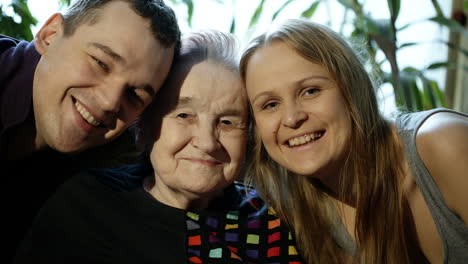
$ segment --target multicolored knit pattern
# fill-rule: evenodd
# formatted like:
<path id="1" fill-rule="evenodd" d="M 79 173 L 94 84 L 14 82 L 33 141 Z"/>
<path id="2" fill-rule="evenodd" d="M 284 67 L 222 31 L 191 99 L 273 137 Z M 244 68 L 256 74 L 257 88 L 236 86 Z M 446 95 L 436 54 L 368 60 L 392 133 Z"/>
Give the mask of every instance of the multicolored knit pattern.
<path id="1" fill-rule="evenodd" d="M 191 212 L 187 212 L 186 219 L 188 238 L 188 246 L 187 250 L 188 256 L 188 263 L 202 264 L 207 263 L 213 264 L 224 263 L 273 264 L 298 264 L 303 263 L 296 249 L 295 242 L 291 234 L 287 228 L 276 215 L 272 207 L 267 210 L 250 210 L 246 213 L 243 209 L 221 213 Z M 252 207 L 252 203 L 248 203 Z"/>

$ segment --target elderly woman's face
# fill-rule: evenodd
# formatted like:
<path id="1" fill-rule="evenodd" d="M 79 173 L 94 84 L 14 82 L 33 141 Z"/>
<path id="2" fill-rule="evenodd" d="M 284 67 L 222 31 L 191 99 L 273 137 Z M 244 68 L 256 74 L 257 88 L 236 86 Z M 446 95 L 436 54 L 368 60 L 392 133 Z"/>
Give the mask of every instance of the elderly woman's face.
<path id="1" fill-rule="evenodd" d="M 168 97 L 177 97 L 176 104 L 170 111 L 163 116 L 159 136 L 154 143 L 151 155 L 151 162 L 155 169 L 156 187 L 159 201 L 166 199 L 174 194 L 188 198 L 208 197 L 232 183 L 237 177 L 244 158 L 247 135 L 246 129 L 248 112 L 246 95 L 244 95 L 242 82 L 237 73 L 229 71 L 222 66 L 207 62 L 202 62 L 192 67 L 185 79 L 181 83 L 180 93 L 175 92 Z M 173 206 L 180 207 L 168 201 L 161 201 Z"/>

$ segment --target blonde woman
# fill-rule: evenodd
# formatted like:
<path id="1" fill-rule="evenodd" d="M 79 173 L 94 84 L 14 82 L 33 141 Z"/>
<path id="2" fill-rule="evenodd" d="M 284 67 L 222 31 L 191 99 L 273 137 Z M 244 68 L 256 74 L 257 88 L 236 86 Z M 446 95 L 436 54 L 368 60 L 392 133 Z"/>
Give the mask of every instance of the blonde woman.
<path id="1" fill-rule="evenodd" d="M 400 114 L 395 122 L 387 120 L 379 113 L 374 87 L 368 74 L 350 47 L 340 36 L 324 26 L 301 20 L 288 20 L 273 31 L 258 37 L 252 41 L 241 59 L 241 75 L 244 80 L 254 119 L 255 143 L 251 179 L 261 194 L 293 229 L 300 249 L 309 263 L 465 263 L 468 259 L 468 155 L 468 115 L 447 109 L 437 109 L 423 112 Z"/>

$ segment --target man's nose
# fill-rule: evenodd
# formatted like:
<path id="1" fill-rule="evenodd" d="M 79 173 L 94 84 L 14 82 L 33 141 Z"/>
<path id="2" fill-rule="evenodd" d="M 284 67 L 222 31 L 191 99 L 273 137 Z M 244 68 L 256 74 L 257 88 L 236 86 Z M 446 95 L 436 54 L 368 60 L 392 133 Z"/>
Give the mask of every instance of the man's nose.
<path id="1" fill-rule="evenodd" d="M 102 111 L 106 112 L 117 113 L 120 111 L 123 95 L 124 97 L 125 86 L 127 86 L 123 83 L 113 81 L 115 82 L 108 82 L 104 85 L 98 88 L 98 90 L 96 94 L 97 98 L 96 98 Z"/>
<path id="2" fill-rule="evenodd" d="M 110 80 L 97 87 L 95 93 L 97 106 L 103 114 L 103 121 L 106 126 L 111 129 L 115 128 L 117 118 L 120 113 L 125 95 L 125 90 L 127 85 L 124 81 L 117 79 Z"/>

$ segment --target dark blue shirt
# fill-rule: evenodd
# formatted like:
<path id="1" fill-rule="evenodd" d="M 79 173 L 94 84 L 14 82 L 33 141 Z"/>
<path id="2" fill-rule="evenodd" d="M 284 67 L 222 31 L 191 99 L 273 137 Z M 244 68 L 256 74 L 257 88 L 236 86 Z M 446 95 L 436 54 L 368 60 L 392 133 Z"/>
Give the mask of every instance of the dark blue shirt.
<path id="1" fill-rule="evenodd" d="M 29 114 L 32 114 L 32 88 L 35 70 L 40 58 L 40 54 L 36 50 L 33 42 L 20 41 L 4 35 L 0 35 L 0 160 L 5 160 L 6 150 L 7 130 L 25 121 Z"/>

